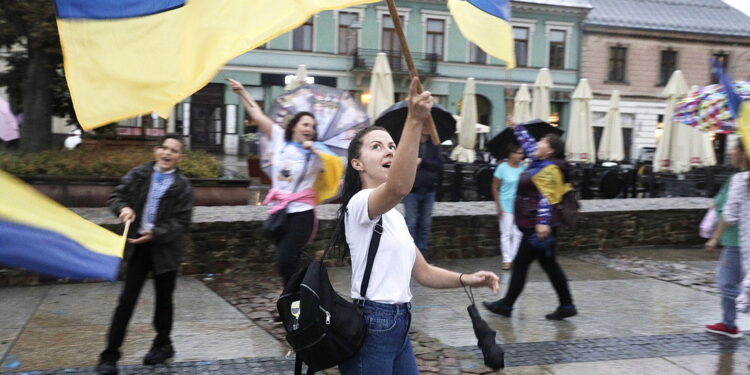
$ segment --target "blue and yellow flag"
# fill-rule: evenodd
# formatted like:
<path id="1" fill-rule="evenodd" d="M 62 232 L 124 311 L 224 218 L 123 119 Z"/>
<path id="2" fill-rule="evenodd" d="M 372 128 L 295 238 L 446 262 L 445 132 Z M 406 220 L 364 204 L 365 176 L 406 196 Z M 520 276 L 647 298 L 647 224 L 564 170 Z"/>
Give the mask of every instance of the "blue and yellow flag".
<path id="1" fill-rule="evenodd" d="M 64 55 L 64 69 L 79 123 L 87 130 L 119 120 L 153 112 L 163 115 L 168 114 L 172 106 L 206 85 L 229 60 L 299 26 L 316 12 L 378 1 L 374 0 L 119 0 L 55 0 L 60 38 Z"/>
<path id="2" fill-rule="evenodd" d="M 487 53 L 505 62 L 507 70 L 516 67 L 513 33 L 511 22 L 511 11 L 510 0 L 448 0 L 448 7 L 462 34 L 470 41 Z"/>
<path id="3" fill-rule="evenodd" d="M 24 269 L 49 276 L 76 279 L 99 279 L 116 280 L 125 242 L 125 238 L 84 219 L 40 193 L 28 185 L 0 170 L 0 184 L 3 190 L 0 196 L 0 264 L 11 267 Z"/>

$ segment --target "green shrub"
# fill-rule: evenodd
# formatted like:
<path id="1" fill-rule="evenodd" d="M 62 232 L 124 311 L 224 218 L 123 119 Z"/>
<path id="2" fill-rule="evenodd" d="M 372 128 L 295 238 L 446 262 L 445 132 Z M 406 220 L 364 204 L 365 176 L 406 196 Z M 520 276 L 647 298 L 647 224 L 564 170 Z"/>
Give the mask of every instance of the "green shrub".
<path id="1" fill-rule="evenodd" d="M 31 154 L 16 154 L 0 153 L 0 169 L 12 174 L 21 176 L 40 175 L 69 176 L 108 176 L 119 177 L 135 166 L 153 160 L 153 153 L 150 149 L 125 149 L 101 151 L 90 149 L 60 150 L 52 150 Z M 203 151 L 188 151 L 180 164 L 180 169 L 187 177 L 198 178 L 218 178 L 221 173 L 221 163 L 213 156 Z"/>

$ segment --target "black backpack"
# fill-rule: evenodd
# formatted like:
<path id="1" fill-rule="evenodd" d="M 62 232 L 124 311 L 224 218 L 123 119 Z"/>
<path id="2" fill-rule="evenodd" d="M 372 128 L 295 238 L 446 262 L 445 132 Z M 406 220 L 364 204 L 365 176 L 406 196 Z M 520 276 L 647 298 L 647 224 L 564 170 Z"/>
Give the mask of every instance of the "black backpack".
<path id="1" fill-rule="evenodd" d="M 331 246 L 330 244 L 321 258 L 313 261 L 306 267 L 294 274 L 285 287 L 277 302 L 277 308 L 287 334 L 286 339 L 296 353 L 295 366 L 295 374 L 301 374 L 303 361 L 308 367 L 307 375 L 333 367 L 355 355 L 363 344 L 367 328 L 363 313 L 359 307 L 336 293 L 330 282 L 323 260 Z M 375 225 L 367 256 L 367 261 L 360 294 L 364 300 L 370 276 L 382 233 L 382 217 Z"/>

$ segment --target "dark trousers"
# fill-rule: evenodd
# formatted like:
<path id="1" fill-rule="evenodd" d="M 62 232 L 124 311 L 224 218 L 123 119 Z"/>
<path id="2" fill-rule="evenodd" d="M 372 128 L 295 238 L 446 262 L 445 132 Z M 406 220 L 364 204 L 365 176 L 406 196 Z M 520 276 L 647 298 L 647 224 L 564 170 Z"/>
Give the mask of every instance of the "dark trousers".
<path id="1" fill-rule="evenodd" d="M 535 231 L 521 228 L 523 234 L 519 250 L 513 262 L 513 270 L 509 286 L 503 301 L 506 306 L 512 307 L 524 288 L 526 281 L 529 267 L 534 260 L 538 259 L 542 268 L 547 275 L 555 290 L 558 296 L 560 305 L 572 304 L 572 298 L 566 277 L 560 266 L 556 260 L 554 249 L 557 243 L 554 243 L 549 251 L 529 245 L 529 238 Z M 556 236 L 557 231 L 554 227 L 552 235 Z"/>
<path id="2" fill-rule="evenodd" d="M 127 327 L 135 308 L 141 291 L 148 274 L 153 268 L 151 257 L 151 247 L 147 244 L 135 246 L 134 252 L 127 266 L 124 286 L 119 298 L 119 302 L 114 314 L 108 334 L 107 347 L 100 355 L 103 360 L 117 361 L 121 355 L 119 350 L 126 336 Z M 171 271 L 154 276 L 155 296 L 155 308 L 153 320 L 153 325 L 157 333 L 153 343 L 154 347 L 171 344 L 170 335 L 173 323 L 173 293 L 176 285 L 177 271 Z"/>
<path id="3" fill-rule="evenodd" d="M 279 272 L 282 275 L 284 286 L 298 270 L 300 254 L 310 238 L 313 230 L 315 218 L 314 214 L 312 210 L 295 213 L 291 213 L 287 215 L 288 223 L 288 230 L 279 240 L 276 244 L 277 252 L 277 265 Z"/>

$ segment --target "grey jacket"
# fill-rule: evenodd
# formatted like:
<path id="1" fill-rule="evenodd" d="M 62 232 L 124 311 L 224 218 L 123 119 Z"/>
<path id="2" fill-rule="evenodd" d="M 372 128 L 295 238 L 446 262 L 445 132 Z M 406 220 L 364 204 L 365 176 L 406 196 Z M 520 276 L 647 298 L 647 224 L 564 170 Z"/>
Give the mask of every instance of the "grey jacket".
<path id="1" fill-rule="evenodd" d="M 173 183 L 164 194 L 159 203 L 156 220 L 154 224 L 152 241 L 137 246 L 147 246 L 152 255 L 153 270 L 155 275 L 167 272 L 178 270 L 181 262 L 183 250 L 183 236 L 187 231 L 191 221 L 193 202 L 193 192 L 189 179 L 182 175 L 178 169 Z M 108 199 L 109 208 L 118 217 L 121 209 L 126 206 L 132 208 L 136 215 L 135 221 L 131 224 L 128 235 L 129 238 L 136 238 L 140 236 L 138 232 L 144 207 L 146 203 L 154 166 L 154 161 L 133 168 L 121 178 L 121 183 L 115 187 Z M 132 248 L 129 246 L 125 256 L 126 261 L 132 256 Z"/>

